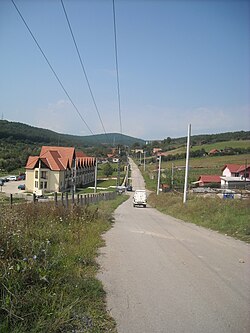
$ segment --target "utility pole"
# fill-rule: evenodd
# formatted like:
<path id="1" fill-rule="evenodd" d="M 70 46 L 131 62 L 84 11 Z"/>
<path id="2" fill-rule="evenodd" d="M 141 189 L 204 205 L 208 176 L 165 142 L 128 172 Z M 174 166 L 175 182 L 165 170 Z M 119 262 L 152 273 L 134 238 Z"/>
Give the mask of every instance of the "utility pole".
<path id="1" fill-rule="evenodd" d="M 189 157 L 190 145 L 191 127 L 191 123 L 190 125 L 189 123 L 188 128 L 187 144 L 186 159 L 185 176 L 184 192 L 183 201 L 184 205 L 185 204 L 187 199 L 188 184 L 188 180 L 189 164 Z"/>
<path id="2" fill-rule="evenodd" d="M 161 154 L 158 158 L 159 160 L 158 170 L 158 174 L 157 189 L 157 195 L 159 195 L 160 182 L 161 168 Z"/>
<path id="3" fill-rule="evenodd" d="M 142 152 L 144 153 L 144 173 L 145 171 L 145 159 L 146 151 Z"/>
<path id="4" fill-rule="evenodd" d="M 117 182 L 118 182 L 117 186 L 120 186 L 120 148 L 119 146 L 118 155 L 118 175 Z"/>
<path id="5" fill-rule="evenodd" d="M 246 177 L 247 171 L 247 158 L 245 161 L 245 170 L 244 174 L 245 184 L 244 188 L 245 186 L 245 191 L 246 189 L 246 183 L 247 175 Z"/>
<path id="6" fill-rule="evenodd" d="M 141 166 L 141 150 L 139 153 L 140 154 L 139 157 L 140 155 L 139 159 L 139 163 Z"/>
<path id="7" fill-rule="evenodd" d="M 173 190 L 174 186 L 174 165 L 172 162 L 172 167 L 171 180 L 171 187 Z"/>
<path id="8" fill-rule="evenodd" d="M 94 193 L 97 193 L 97 175 L 98 165 L 98 161 L 96 157 L 95 162 L 96 162 L 95 165 L 95 182 L 94 189 Z"/>
<path id="9" fill-rule="evenodd" d="M 77 165 L 76 156 L 75 158 L 74 173 L 74 193 L 76 193 L 76 189 L 77 183 L 76 185 L 77 177 Z"/>

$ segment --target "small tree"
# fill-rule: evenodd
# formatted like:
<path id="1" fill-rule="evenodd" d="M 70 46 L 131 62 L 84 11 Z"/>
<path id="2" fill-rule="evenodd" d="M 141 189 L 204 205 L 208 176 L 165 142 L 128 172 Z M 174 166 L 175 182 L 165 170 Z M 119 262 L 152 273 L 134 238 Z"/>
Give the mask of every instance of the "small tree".
<path id="1" fill-rule="evenodd" d="M 112 175 L 113 173 L 113 169 L 110 163 L 108 163 L 104 165 L 103 170 L 104 175 L 108 176 L 107 177 Z"/>

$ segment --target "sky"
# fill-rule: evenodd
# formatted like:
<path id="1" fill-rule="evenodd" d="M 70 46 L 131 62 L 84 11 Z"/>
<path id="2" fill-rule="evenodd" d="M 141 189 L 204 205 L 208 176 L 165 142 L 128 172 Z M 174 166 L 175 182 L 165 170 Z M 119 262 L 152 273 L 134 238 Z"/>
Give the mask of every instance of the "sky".
<path id="1" fill-rule="evenodd" d="M 66 134 L 83 135 L 116 132 L 147 140 L 156 140 L 170 137 L 174 138 L 187 135 L 188 123 L 192 124 L 192 134 L 205 134 L 244 130 L 250 130 L 250 1 L 234 0 L 115 0 L 117 51 L 120 95 L 120 110 L 118 101 L 113 6 L 112 0 L 63 0 L 64 5 L 103 125 L 102 125 L 95 107 L 81 66 L 60 0 L 13 0 L 68 94 L 61 87 L 19 15 L 11 0 L 0 0 L 0 115 L 2 119 L 20 122 Z M 78 113 L 71 102 L 77 107 Z"/>

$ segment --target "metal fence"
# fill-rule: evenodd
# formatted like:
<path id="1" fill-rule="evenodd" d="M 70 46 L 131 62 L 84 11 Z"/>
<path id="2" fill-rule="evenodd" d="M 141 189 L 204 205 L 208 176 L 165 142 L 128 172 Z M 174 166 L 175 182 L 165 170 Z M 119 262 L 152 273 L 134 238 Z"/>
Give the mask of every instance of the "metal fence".
<path id="1" fill-rule="evenodd" d="M 42 202 L 54 202 L 55 205 L 62 205 L 66 207 L 70 205 L 74 205 L 85 206 L 91 204 L 95 204 L 101 201 L 113 200 L 117 197 L 117 192 L 109 192 L 93 194 L 81 194 L 67 193 L 69 192 L 59 194 L 56 192 L 51 196 L 46 196 L 38 197 L 34 194 L 31 196 L 21 195 L 23 196 L 10 194 L 9 200 L 2 203 L 7 204 L 14 205 L 12 204 L 22 203 L 23 201 L 30 202 L 34 204 Z"/>

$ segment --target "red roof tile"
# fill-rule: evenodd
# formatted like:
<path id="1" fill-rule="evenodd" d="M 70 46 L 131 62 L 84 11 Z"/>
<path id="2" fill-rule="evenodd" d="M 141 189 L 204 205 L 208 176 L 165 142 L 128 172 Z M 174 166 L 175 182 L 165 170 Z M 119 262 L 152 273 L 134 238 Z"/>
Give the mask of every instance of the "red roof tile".
<path id="1" fill-rule="evenodd" d="M 201 175 L 198 180 L 199 181 L 205 183 L 220 183 L 221 181 L 221 180 L 220 176 L 216 175 Z"/>
<path id="2" fill-rule="evenodd" d="M 34 168 L 36 164 L 39 159 L 39 156 L 29 156 L 28 160 L 26 164 L 26 169 L 34 169 Z"/>
<path id="3" fill-rule="evenodd" d="M 36 164 L 39 159 L 49 168 L 54 171 L 66 170 L 68 168 L 72 168 L 73 160 L 76 156 L 76 164 L 78 167 L 91 166 L 95 164 L 95 158 L 91 157 L 87 157 L 84 153 L 80 151 L 76 152 L 73 147 L 63 147 L 47 146 L 43 146 L 41 150 L 40 156 L 30 156 L 26 165 L 26 169 L 34 169 Z"/>
<path id="4" fill-rule="evenodd" d="M 222 171 L 224 171 L 226 167 L 227 168 L 231 171 L 230 172 L 236 173 L 237 171 L 238 173 L 238 171 L 241 166 L 242 165 L 234 164 L 227 164 L 223 167 Z"/>

